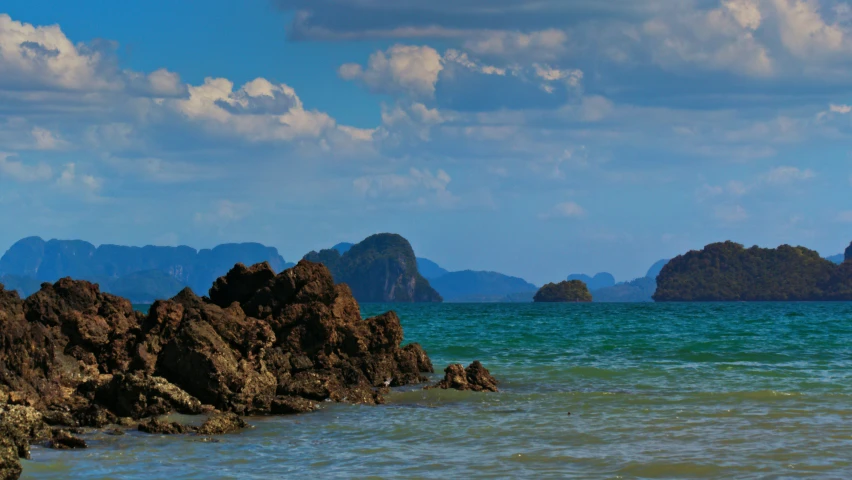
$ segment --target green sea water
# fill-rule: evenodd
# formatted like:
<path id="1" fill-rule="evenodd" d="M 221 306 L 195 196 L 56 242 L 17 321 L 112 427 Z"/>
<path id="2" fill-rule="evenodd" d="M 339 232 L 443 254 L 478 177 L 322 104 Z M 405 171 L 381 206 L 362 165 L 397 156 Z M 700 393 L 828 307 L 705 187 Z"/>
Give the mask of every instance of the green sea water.
<path id="1" fill-rule="evenodd" d="M 313 414 L 249 419 L 254 428 L 206 442 L 196 436 L 164 437 L 133 433 L 116 437 L 90 433 L 88 450 L 73 452 L 33 448 L 31 461 L 24 461 L 24 478 L 166 478 L 170 479 L 366 478 L 852 478 L 852 304 L 744 303 L 736 304 L 522 304 L 364 305 L 364 316 L 395 309 L 401 317 L 407 342 L 421 342 L 439 371 L 448 364 L 480 360 L 500 381 L 501 393 L 488 394 L 408 388 L 389 394 L 386 405 L 375 407 L 328 404 Z"/>

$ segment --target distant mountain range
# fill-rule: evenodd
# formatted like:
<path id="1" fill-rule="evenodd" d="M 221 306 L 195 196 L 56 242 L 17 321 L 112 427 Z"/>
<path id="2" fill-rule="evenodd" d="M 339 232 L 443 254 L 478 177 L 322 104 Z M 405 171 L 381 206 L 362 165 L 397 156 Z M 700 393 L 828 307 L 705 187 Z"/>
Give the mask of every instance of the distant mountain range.
<path id="1" fill-rule="evenodd" d="M 656 290 L 656 278 L 669 260 L 665 259 L 657 262 L 650 267 L 645 277 L 641 277 L 628 282 L 622 282 L 616 283 L 614 277 L 610 274 L 605 272 L 599 273 L 592 277 L 582 274 L 573 274 L 568 276 L 568 280 L 579 280 L 585 282 L 592 294 L 594 302 L 613 303 L 630 303 L 653 302 L 652 297 Z"/>
<path id="2" fill-rule="evenodd" d="M 616 280 L 612 274 L 606 272 L 602 272 L 591 277 L 585 274 L 572 274 L 567 277 L 568 281 L 578 280 L 584 282 L 589 290 L 593 291 L 614 286 L 616 284 Z"/>
<path id="3" fill-rule="evenodd" d="M 215 279 L 223 275 L 237 263 L 251 264 L 268 261 L 274 270 L 280 271 L 294 265 L 285 261 L 274 248 L 255 243 L 225 244 L 209 249 L 198 250 L 185 246 L 171 247 L 102 245 L 98 247 L 82 240 L 44 240 L 38 237 L 29 237 L 16 242 L 0 259 L 0 282 L 26 296 L 36 292 L 42 282 L 53 282 L 65 276 L 99 283 L 103 291 L 127 297 L 133 302 L 148 303 L 156 299 L 169 298 L 188 286 L 201 295 L 206 294 Z"/>

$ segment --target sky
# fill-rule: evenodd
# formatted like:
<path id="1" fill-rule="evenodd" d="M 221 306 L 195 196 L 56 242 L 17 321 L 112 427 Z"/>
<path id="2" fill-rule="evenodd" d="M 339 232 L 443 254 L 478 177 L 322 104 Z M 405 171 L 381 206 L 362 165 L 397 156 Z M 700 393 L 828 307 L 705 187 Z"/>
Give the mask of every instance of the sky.
<path id="1" fill-rule="evenodd" d="M 840 253 L 852 238 L 852 3 L 839 0 L 293 0 L 85 1 L 3 0 L 0 17 L 0 251 L 27 235 L 129 245 L 189 245 L 200 249 L 227 242 L 258 242 L 277 247 L 287 261 L 343 241 L 356 242 L 376 232 L 396 232 L 409 239 L 417 253 L 451 270 L 494 270 L 542 284 L 576 273 L 612 272 L 620 281 L 642 276 L 653 262 L 728 239 L 750 246 L 804 245 L 826 255 Z"/>

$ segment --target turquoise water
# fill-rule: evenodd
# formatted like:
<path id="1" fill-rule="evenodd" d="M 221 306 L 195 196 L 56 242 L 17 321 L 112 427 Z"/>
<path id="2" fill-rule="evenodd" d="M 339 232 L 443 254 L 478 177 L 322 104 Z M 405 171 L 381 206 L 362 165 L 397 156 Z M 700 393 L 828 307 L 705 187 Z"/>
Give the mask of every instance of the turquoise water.
<path id="1" fill-rule="evenodd" d="M 31 461 L 25 461 L 25 478 L 266 478 L 314 476 L 318 478 L 518 478 L 698 478 L 852 478 L 852 304 L 789 304 L 617 304 L 365 305 L 365 316 L 393 308 L 400 314 L 408 341 L 421 342 L 439 369 L 452 362 L 482 361 L 500 381 L 502 392 L 495 394 L 410 389 L 389 394 L 387 405 L 375 407 L 327 404 L 317 413 L 297 416 L 249 419 L 255 428 L 206 443 L 195 437 L 161 437 L 132 433 L 123 436 L 89 435 L 90 450 L 65 453 L 34 447 Z"/>

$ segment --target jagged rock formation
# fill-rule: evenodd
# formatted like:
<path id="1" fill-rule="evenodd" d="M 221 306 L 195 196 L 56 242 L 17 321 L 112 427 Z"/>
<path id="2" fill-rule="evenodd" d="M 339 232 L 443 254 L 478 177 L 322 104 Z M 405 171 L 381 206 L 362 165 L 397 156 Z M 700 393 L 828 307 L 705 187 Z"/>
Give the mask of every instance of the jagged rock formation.
<path id="1" fill-rule="evenodd" d="M 337 249 L 329 249 L 307 254 L 304 259 L 322 264 L 329 268 L 336 282 L 347 284 L 358 301 L 367 303 L 414 302 L 439 302 L 443 299 L 430 285 L 429 281 L 418 273 L 416 258 L 409 242 L 401 236 L 393 234 L 378 234 L 370 237 L 341 254 Z"/>
<path id="2" fill-rule="evenodd" d="M 580 302 L 592 302 L 592 296 L 585 283 L 579 280 L 572 280 L 570 281 L 563 281 L 558 284 L 550 283 L 544 286 L 538 291 L 534 297 L 534 302 L 541 303 L 557 303 Z"/>
<path id="3" fill-rule="evenodd" d="M 400 347 L 403 335 L 398 317 L 392 312 L 362 321 L 359 307 L 346 285 L 335 285 L 327 267 L 305 261 L 277 275 L 266 262 L 249 268 L 239 264 L 215 283 L 206 299 L 186 289 L 170 300 L 155 302 L 146 316 L 132 310 L 129 300 L 100 292 L 98 285 L 66 278 L 45 286 L 25 301 L 0 286 L 0 405 L 17 404 L 38 414 L 39 419 L 55 425 L 103 427 L 127 417 L 138 419 L 170 412 L 197 413 L 214 409 L 233 414 L 295 413 L 313 410 L 321 400 L 371 404 L 383 403 L 381 389 L 426 381 L 423 373 L 434 371 L 429 358 L 418 344 Z M 20 455 L 23 451 L 20 443 L 0 442 L 0 469 L 16 469 L 3 455 L 12 449 Z M 237 423 L 232 415 L 198 431 L 210 434 L 232 430 Z M 155 419 L 139 428 L 154 431 L 168 429 Z M 0 430 L 10 424 L 0 411 Z M 30 431 L 29 439 L 39 438 L 38 432 Z"/>
<path id="4" fill-rule="evenodd" d="M 657 285 L 655 278 L 649 277 L 641 277 L 631 281 L 619 283 L 611 287 L 594 290 L 592 294 L 594 302 L 611 303 L 629 303 L 652 302 L 652 297 L 656 290 Z"/>
<path id="5" fill-rule="evenodd" d="M 801 247 L 781 246 L 776 249 L 754 247 L 747 249 L 733 241 L 708 245 L 702 250 L 689 252 L 676 258 L 667 264 L 657 278 L 658 287 L 654 296 L 655 301 L 852 301 L 852 262 L 837 265 L 821 257 L 817 252 Z"/>
<path id="6" fill-rule="evenodd" d="M 846 248 L 844 256 L 844 262 L 847 263 L 852 262 L 852 243 L 850 243 L 849 247 Z"/>
<path id="7" fill-rule="evenodd" d="M 498 382 L 479 361 L 475 361 L 465 369 L 462 364 L 455 364 L 448 366 L 445 370 L 445 377 L 437 384 L 429 388 L 453 389 L 465 391 L 486 392 L 498 392 L 497 386 Z"/>

